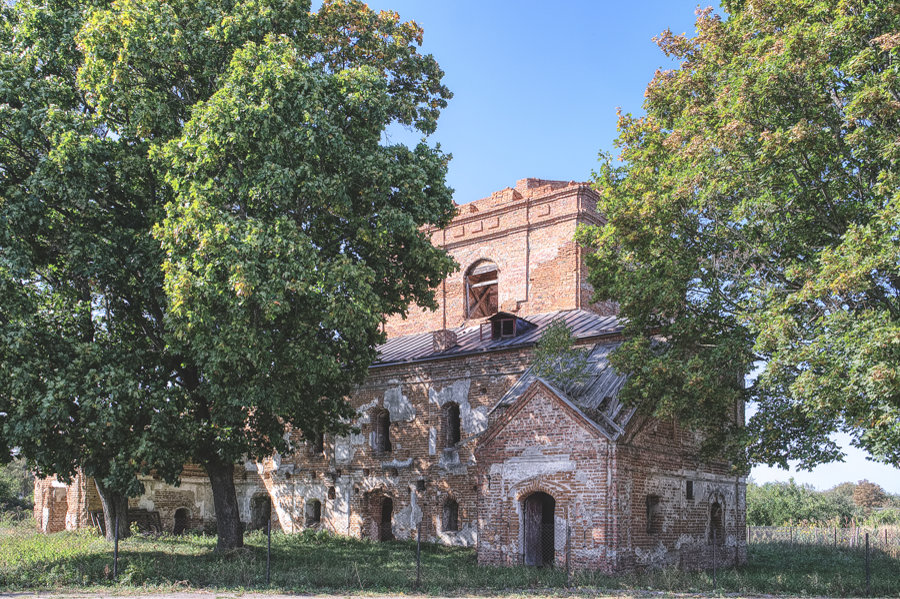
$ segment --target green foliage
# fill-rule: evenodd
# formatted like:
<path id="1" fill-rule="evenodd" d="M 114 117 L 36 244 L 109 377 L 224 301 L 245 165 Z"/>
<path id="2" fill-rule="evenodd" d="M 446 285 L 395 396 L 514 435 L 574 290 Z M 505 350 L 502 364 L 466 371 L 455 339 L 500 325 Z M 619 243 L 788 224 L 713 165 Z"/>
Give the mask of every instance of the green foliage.
<path id="1" fill-rule="evenodd" d="M 546 378 L 564 391 L 584 382 L 587 376 L 589 349 L 574 347 L 575 339 L 571 330 L 565 322 L 559 319 L 554 321 L 546 328 L 536 346 L 531 367 L 532 371 L 536 376 Z"/>
<path id="2" fill-rule="evenodd" d="M 0 513 L 7 512 L 23 513 L 33 508 L 34 477 L 24 460 L 20 458 L 0 466 Z"/>
<path id="3" fill-rule="evenodd" d="M 848 526 L 858 515 L 858 511 L 850 498 L 843 494 L 817 491 L 811 486 L 797 484 L 792 478 L 788 483 L 772 482 L 761 485 L 750 482 L 747 488 L 747 523 L 752 526 L 782 526 L 792 524 L 808 524 Z"/>
<path id="4" fill-rule="evenodd" d="M 900 145 L 900 79 L 898 75 L 900 14 L 891 0 L 761 0 L 724 2 L 727 20 L 708 10 L 700 11 L 694 38 L 665 32 L 656 41 L 667 55 L 682 61 L 678 69 L 657 72 L 646 91 L 645 116 L 619 115 L 621 167 L 606 159 L 595 179 L 608 224 L 582 231 L 579 240 L 597 250 L 590 255 L 591 280 L 599 298 L 619 301 L 628 339 L 612 358 L 614 366 L 631 375 L 621 397 L 658 417 L 673 416 L 708 433 L 711 443 L 733 447 L 732 458 L 786 466 L 790 458 L 807 468 L 842 456 L 830 435 L 841 430 L 879 461 L 900 462 L 900 235 Z M 735 402 L 753 399 L 760 405 L 745 429 L 735 425 Z M 747 390 L 738 382 L 758 363 L 765 369 Z"/>
<path id="5" fill-rule="evenodd" d="M 431 245 L 425 228 L 447 224 L 455 209 L 444 181 L 448 156 L 423 142 L 413 148 L 381 143 L 384 130 L 396 122 L 430 135 L 450 94 L 440 81 L 443 73 L 431 56 L 418 54 L 423 30 L 390 12 L 375 13 L 358 0 L 326 1 L 318 13 L 309 13 L 309 1 L 60 3 L 26 1 L 3 5 L 0 33 L 0 444 L 19 447 L 41 473 L 70 477 L 79 468 L 113 491 L 132 495 L 140 490 L 135 474 L 152 470 L 173 482 L 186 459 L 217 470 L 223 480 L 234 461 L 289 451 L 285 430 L 342 432 L 352 411 L 343 397 L 363 378 L 382 336 L 383 316 L 404 313 L 411 302 L 433 307 L 433 287 L 455 267 L 451 258 Z"/>

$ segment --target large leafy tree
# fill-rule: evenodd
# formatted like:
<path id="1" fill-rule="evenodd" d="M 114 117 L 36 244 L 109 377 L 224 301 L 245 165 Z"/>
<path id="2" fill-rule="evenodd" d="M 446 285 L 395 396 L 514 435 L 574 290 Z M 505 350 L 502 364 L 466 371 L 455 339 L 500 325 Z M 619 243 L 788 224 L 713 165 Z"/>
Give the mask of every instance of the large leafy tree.
<path id="1" fill-rule="evenodd" d="M 582 232 L 582 241 L 596 249 L 591 258 L 591 279 L 600 297 L 619 300 L 629 336 L 612 361 L 631 375 L 623 395 L 650 415 L 673 416 L 707 433 L 711 448 L 729 444 L 754 461 L 783 465 L 795 458 L 803 468 L 842 457 L 831 435 L 842 431 L 877 460 L 900 463 L 900 145 L 900 15 L 895 2 L 883 0 L 725 0 L 725 19 L 708 9 L 699 12 L 696 35 L 690 37 L 664 32 L 657 41 L 666 54 L 681 61 L 677 69 L 657 72 L 646 91 L 645 116 L 620 115 L 620 165 L 607 158 L 596 178 L 608 224 Z M 745 429 L 734 423 L 743 419 L 735 406 L 749 399 L 759 406 Z M 740 382 L 757 366 L 762 372 L 746 389 Z"/>
<path id="2" fill-rule="evenodd" d="M 3 429 L 7 444 L 19 445 L 46 472 L 66 472 L 53 461 L 64 455 L 69 470 L 99 462 L 116 467 L 115 490 L 124 495 L 134 491 L 135 474 L 154 467 L 172 479 L 181 460 L 191 459 L 207 469 L 213 488 L 221 549 L 242 544 L 233 477 L 235 461 L 291 450 L 284 435 L 290 425 L 308 434 L 344 428 L 350 412 L 344 397 L 364 376 L 380 339 L 383 315 L 402 312 L 410 302 L 433 305 L 432 288 L 453 268 L 452 260 L 430 245 L 423 226 L 447 224 L 454 207 L 444 180 L 447 156 L 423 143 L 414 148 L 383 143 L 383 132 L 394 122 L 431 134 L 449 95 L 434 58 L 418 54 L 422 30 L 390 13 L 374 13 L 359 1 L 327 2 L 312 15 L 307 2 L 122 2 L 89 7 L 60 4 L 38 10 L 26 2 L 9 7 L 4 60 L 22 72 L 20 85 L 8 85 L 7 133 L 17 126 L 26 132 L 24 143 L 8 143 L 2 162 L 5 176 L 21 163 L 21 174 L 3 180 L 3 290 L 17 310 L 2 321 L 11 336 L 2 351 L 43 363 L 25 364 L 19 386 L 6 386 Z M 57 61 L 66 62 L 56 85 L 65 102 L 32 90 L 43 69 Z M 93 435 L 83 426 L 93 419 L 131 435 Z M 51 44 L 23 32 L 38 25 L 66 38 Z M 78 438 L 59 442 L 53 433 L 68 424 Z M 89 397 L 95 398 L 100 413 L 83 413 Z M 23 48 L 34 55 L 35 64 L 20 66 Z M 97 447 L 105 447 L 122 462 L 104 460 Z M 52 414 L 53 431 L 37 426 Z"/>

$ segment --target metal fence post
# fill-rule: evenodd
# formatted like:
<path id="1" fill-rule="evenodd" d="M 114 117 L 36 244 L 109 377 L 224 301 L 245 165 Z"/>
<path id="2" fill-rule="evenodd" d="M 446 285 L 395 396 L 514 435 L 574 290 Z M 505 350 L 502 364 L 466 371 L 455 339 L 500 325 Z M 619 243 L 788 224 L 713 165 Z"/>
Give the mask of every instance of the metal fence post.
<path id="1" fill-rule="evenodd" d="M 267 543 L 266 566 L 266 584 L 269 585 L 270 583 L 270 568 L 271 546 L 271 513 L 267 525 Z"/>
<path id="2" fill-rule="evenodd" d="M 422 523 L 420 522 L 417 529 L 416 559 L 416 575 L 415 590 L 418 590 L 420 586 L 420 581 L 421 561 L 420 557 L 421 551 Z"/>
<path id="3" fill-rule="evenodd" d="M 570 532 L 570 525 L 567 517 L 566 524 L 566 578 L 567 586 L 571 587 L 571 572 L 570 563 L 571 555 Z"/>
<path id="4" fill-rule="evenodd" d="M 118 565 L 119 541 L 119 518 L 117 513 L 115 518 L 114 535 L 114 558 L 113 581 L 117 580 Z"/>
<path id="5" fill-rule="evenodd" d="M 870 585 L 870 572 L 869 537 L 868 531 L 865 535 L 865 562 L 866 584 L 866 595 L 867 597 L 871 596 Z"/>
<path id="6" fill-rule="evenodd" d="M 717 588 L 717 537 L 716 530 L 717 529 L 713 528 L 713 552 L 713 582 L 714 590 L 718 589 Z"/>

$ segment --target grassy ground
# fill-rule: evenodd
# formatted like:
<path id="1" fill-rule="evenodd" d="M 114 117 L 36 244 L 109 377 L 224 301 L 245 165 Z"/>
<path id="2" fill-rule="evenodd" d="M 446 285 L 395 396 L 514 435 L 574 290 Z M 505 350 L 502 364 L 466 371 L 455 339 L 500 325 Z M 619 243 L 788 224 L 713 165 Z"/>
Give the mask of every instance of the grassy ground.
<path id="1" fill-rule="evenodd" d="M 245 548 L 224 555 L 214 554 L 215 538 L 204 536 L 164 537 L 137 537 L 120 542 L 119 581 L 112 582 L 112 545 L 86 531 L 42 535 L 32 530 L 31 524 L 0 525 L 0 590 L 103 590 L 108 591 L 214 589 L 224 590 L 263 589 L 297 592 L 413 592 L 415 580 L 415 544 L 410 542 L 375 543 L 320 534 L 286 535 L 272 534 L 271 585 L 265 585 L 266 539 L 261 533 L 248 534 Z M 860 551 L 810 546 L 796 547 L 774 544 L 751 544 L 747 567 L 718 572 L 718 591 L 722 593 L 839 596 L 861 596 L 865 594 L 864 556 Z M 567 588 L 566 572 L 552 569 L 478 567 L 472 550 L 427 545 L 422 552 L 422 592 L 433 594 L 473 592 L 489 593 L 543 592 Z M 711 572 L 686 573 L 675 570 L 657 570 L 612 578 L 592 573 L 574 574 L 571 585 L 582 590 L 660 591 L 702 593 L 714 591 Z M 872 595 L 900 597 L 900 554 L 872 553 Z"/>

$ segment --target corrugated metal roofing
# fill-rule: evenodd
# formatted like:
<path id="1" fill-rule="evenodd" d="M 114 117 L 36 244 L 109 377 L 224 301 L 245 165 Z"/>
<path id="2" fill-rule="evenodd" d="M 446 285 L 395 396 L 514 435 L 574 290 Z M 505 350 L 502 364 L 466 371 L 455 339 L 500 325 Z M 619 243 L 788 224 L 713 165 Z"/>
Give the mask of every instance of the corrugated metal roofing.
<path id="1" fill-rule="evenodd" d="M 548 385 L 558 394 L 578 407 L 612 439 L 617 439 L 623 432 L 634 411 L 623 406 L 618 399 L 618 393 L 624 384 L 627 377 L 618 373 L 608 362 L 608 355 L 619 346 L 622 342 L 596 343 L 588 356 L 585 379 L 565 389 L 552 383 Z M 538 378 L 530 367 L 495 405 L 491 411 L 511 405 L 521 397 Z"/>
<path id="2" fill-rule="evenodd" d="M 482 339 L 479 326 L 450 329 L 459 337 L 456 345 L 442 352 L 434 352 L 432 332 L 402 336 L 390 339 L 378 348 L 379 356 L 373 367 L 458 356 L 467 354 L 502 350 L 533 345 L 539 340 L 546 327 L 556 319 L 562 319 L 570 329 L 576 339 L 585 339 L 618 333 L 623 329 L 619 319 L 613 316 L 602 316 L 583 310 L 566 310 L 528 316 L 525 320 L 535 325 L 533 329 L 515 337 L 494 340 L 490 338 L 490 330 L 486 331 L 486 338 Z"/>

